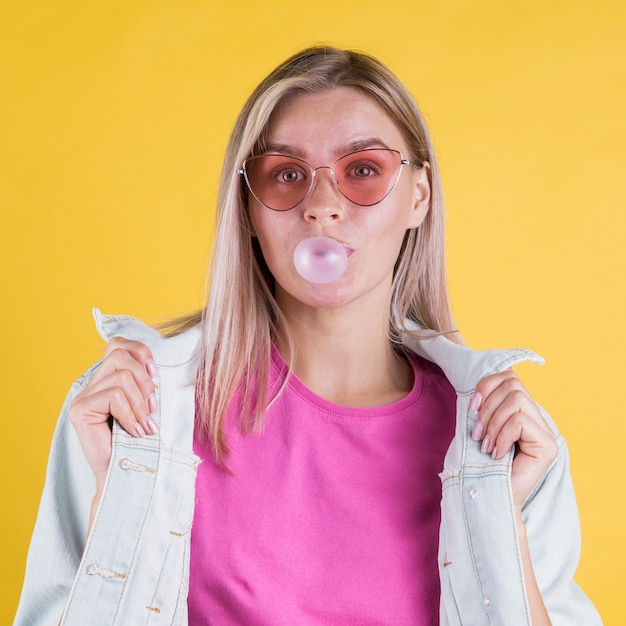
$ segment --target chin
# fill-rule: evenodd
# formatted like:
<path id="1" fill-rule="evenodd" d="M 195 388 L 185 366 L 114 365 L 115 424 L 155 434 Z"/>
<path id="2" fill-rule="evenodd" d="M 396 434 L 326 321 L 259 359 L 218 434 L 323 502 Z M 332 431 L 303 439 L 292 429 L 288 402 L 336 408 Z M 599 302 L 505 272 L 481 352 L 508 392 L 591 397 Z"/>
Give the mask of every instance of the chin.
<path id="1" fill-rule="evenodd" d="M 358 297 L 355 293 L 353 284 L 351 285 L 341 280 L 334 283 L 320 284 L 307 283 L 306 285 L 299 285 L 295 288 L 278 296 L 279 305 L 313 308 L 326 309 L 340 308 L 351 303 Z"/>

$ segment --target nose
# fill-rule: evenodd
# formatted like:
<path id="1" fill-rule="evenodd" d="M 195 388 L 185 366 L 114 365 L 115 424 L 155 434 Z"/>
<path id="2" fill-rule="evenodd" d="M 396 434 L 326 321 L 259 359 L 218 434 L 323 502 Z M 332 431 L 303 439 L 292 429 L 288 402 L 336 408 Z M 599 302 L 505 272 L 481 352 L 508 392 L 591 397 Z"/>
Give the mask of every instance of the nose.
<path id="1" fill-rule="evenodd" d="M 344 198 L 339 191 L 334 181 L 333 172 L 329 166 L 320 166 L 314 170 L 315 174 L 314 184 L 308 196 L 304 202 L 304 216 L 307 221 L 323 221 L 330 220 L 334 221 L 342 219 L 344 214 L 343 203 Z M 327 173 L 320 174 L 320 170 L 327 170 Z"/>

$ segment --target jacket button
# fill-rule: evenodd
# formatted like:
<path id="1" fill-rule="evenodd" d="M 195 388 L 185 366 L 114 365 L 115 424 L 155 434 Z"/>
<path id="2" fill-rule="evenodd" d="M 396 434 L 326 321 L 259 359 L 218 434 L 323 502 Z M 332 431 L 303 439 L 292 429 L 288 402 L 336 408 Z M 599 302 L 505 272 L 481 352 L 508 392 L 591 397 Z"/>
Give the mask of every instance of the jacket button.
<path id="1" fill-rule="evenodd" d="M 487 608 L 490 606 L 490 599 L 488 596 L 484 596 L 483 601 L 483 603 L 486 609 Z"/>
<path id="2" fill-rule="evenodd" d="M 476 489 L 472 489 L 469 493 L 469 495 L 470 499 L 474 500 L 477 496 L 478 495 L 478 491 Z"/>

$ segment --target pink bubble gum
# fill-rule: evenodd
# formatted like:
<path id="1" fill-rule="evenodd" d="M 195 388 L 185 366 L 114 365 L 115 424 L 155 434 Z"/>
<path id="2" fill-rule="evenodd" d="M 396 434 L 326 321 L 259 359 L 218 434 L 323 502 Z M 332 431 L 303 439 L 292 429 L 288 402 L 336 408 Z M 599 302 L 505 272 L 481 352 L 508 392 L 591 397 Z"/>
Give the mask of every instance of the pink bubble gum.
<path id="1" fill-rule="evenodd" d="M 324 284 L 336 281 L 344 274 L 348 263 L 348 255 L 344 246 L 335 240 L 327 237 L 320 236 L 305 239 L 296 246 L 293 259 L 296 270 L 307 281 L 318 284 Z"/>

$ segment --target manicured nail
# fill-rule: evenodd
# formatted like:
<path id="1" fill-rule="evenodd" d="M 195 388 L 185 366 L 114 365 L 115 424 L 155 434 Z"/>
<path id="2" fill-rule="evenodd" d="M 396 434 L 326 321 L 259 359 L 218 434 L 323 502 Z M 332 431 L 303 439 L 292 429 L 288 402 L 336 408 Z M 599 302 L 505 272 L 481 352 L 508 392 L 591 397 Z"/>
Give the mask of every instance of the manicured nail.
<path id="1" fill-rule="evenodd" d="M 487 453 L 490 443 L 490 438 L 487 434 L 483 440 L 483 442 L 481 448 L 481 452 L 483 453 Z"/>
<path id="2" fill-rule="evenodd" d="M 157 424 L 153 418 L 148 416 L 147 420 L 147 424 L 152 434 L 154 434 L 158 433 L 159 429 Z"/>
<path id="3" fill-rule="evenodd" d="M 149 396 L 148 400 L 148 404 L 150 412 L 151 413 L 156 413 L 158 409 L 158 401 L 157 397 L 155 393 L 154 393 Z"/>
<path id="4" fill-rule="evenodd" d="M 497 457 L 498 455 L 498 449 L 496 445 L 493 450 L 491 456 L 491 457 L 494 461 Z"/>
<path id="5" fill-rule="evenodd" d="M 474 441 L 479 441 L 481 438 L 483 434 L 484 430 L 484 426 L 478 421 L 477 420 L 473 429 L 471 436 Z"/>
<path id="6" fill-rule="evenodd" d="M 480 392 L 476 391 L 473 396 L 471 400 L 470 406 L 470 410 L 475 412 L 479 410 L 482 400 L 482 395 Z"/>
<path id="7" fill-rule="evenodd" d="M 146 362 L 145 366 L 147 371 L 152 379 L 156 379 L 158 377 L 158 373 L 157 369 L 156 364 L 153 359 L 148 359 Z"/>
<path id="8" fill-rule="evenodd" d="M 137 422 L 135 426 L 135 431 L 138 437 L 143 437 L 147 436 L 145 431 L 139 422 Z"/>

